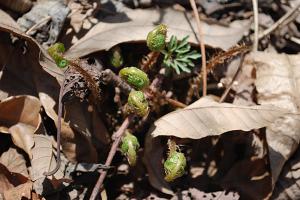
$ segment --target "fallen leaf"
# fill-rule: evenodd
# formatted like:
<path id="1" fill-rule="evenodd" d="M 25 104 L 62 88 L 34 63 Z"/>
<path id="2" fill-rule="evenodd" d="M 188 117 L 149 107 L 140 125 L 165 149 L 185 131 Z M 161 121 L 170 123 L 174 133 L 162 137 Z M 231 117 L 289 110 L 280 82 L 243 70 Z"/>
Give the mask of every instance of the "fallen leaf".
<path id="1" fill-rule="evenodd" d="M 181 138 L 199 139 L 207 136 L 218 135 L 228 131 L 239 130 L 247 131 L 268 126 L 277 118 L 288 112 L 286 111 L 277 109 L 276 107 L 256 106 L 239 106 L 227 103 L 217 103 L 207 98 L 202 98 L 184 109 L 172 112 L 162 117 L 155 122 L 155 127 L 152 133 L 153 137 L 160 136 L 175 136 Z"/>
<path id="2" fill-rule="evenodd" d="M 199 191 L 198 189 L 194 188 L 190 188 L 189 191 L 190 192 L 193 199 L 211 200 L 219 200 L 217 199 L 224 200 L 237 200 L 241 197 L 236 193 L 234 192 L 220 191 L 216 192 L 212 192 L 206 193 L 208 192 Z"/>
<path id="3" fill-rule="evenodd" d="M 70 10 L 67 6 L 63 1 L 37 1 L 29 12 L 26 13 L 17 20 L 17 22 L 20 26 L 24 32 L 26 31 L 28 35 L 34 35 L 37 41 L 46 45 L 51 45 L 55 43 L 57 39 L 64 24 L 64 22 Z M 40 23 L 41 20 L 44 20 L 48 18 L 48 23 L 40 24 L 40 26 L 37 26 L 35 30 L 28 32 L 28 30 L 36 24 Z M 38 34 L 35 33 L 38 32 Z"/>
<path id="4" fill-rule="evenodd" d="M 180 38 L 190 34 L 189 41 L 197 45 L 198 41 L 194 32 L 197 28 L 194 18 L 191 15 L 169 9 L 153 10 L 136 9 L 132 11 L 126 13 L 128 19 L 124 18 L 124 13 L 109 17 L 95 26 L 81 39 L 68 50 L 65 55 L 71 58 L 76 58 L 84 56 L 97 51 L 106 50 L 120 43 L 127 42 L 145 41 L 147 35 L 157 24 L 162 23 L 168 25 L 168 35 L 170 36 L 173 34 Z M 235 45 L 242 37 L 245 31 L 249 29 L 250 25 L 250 21 L 246 20 L 239 20 L 231 23 L 230 27 L 224 27 L 217 25 L 209 25 L 205 23 L 202 23 L 205 44 L 217 48 L 225 50 Z M 177 27 L 179 23 L 181 27 Z"/>
<path id="5" fill-rule="evenodd" d="M 32 155 L 31 164 L 30 177 L 33 182 L 33 186 L 35 190 L 38 194 L 47 193 L 43 190 L 47 190 L 50 188 L 47 188 L 45 182 L 47 182 L 48 181 L 45 175 L 44 176 L 44 172 L 48 172 L 53 170 L 56 166 L 56 161 L 54 155 L 54 151 L 51 137 L 42 135 L 34 135 L 34 139 L 35 143 L 34 147 L 31 149 Z M 61 165 L 59 170 L 53 175 L 55 179 L 59 179 L 63 178 L 63 171 L 64 167 L 65 166 Z"/>
<path id="6" fill-rule="evenodd" d="M 22 149 L 31 157 L 30 150 L 34 144 L 33 138 L 33 134 L 38 132 L 40 128 L 41 122 L 41 118 L 39 113 L 41 108 L 41 104 L 39 100 L 35 97 L 31 96 L 14 96 L 3 100 L 0 104 L 0 130 L 5 133 L 10 133 L 13 141 L 15 145 Z"/>
<path id="7" fill-rule="evenodd" d="M 60 85 L 63 79 L 63 71 L 58 68 L 50 57 L 42 47 L 32 38 L 25 34 L 17 28 L 10 25 L 8 21 L 0 20 L 0 66 L 5 68 L 0 69 L 0 101 L 10 96 L 26 94 L 39 97 L 41 103 L 46 113 L 56 124 L 57 120 L 57 104 Z M 71 119 L 77 118 L 78 113 L 69 117 L 70 122 L 63 122 L 62 139 L 64 143 L 62 145 L 66 154 L 71 161 L 83 161 L 87 162 L 96 161 L 97 155 L 96 150 L 91 141 L 96 144 L 98 149 L 103 150 L 105 145 L 102 145 L 109 143 L 108 136 L 108 132 L 100 131 L 99 126 L 101 120 L 97 112 L 94 108 L 93 112 L 88 112 L 87 106 L 82 104 L 73 106 L 81 107 L 75 109 L 71 106 L 66 109 L 66 113 L 79 109 L 84 117 L 80 118 L 82 122 Z M 27 126 L 19 125 L 12 130 L 19 132 L 18 130 L 26 130 L 24 136 L 29 130 Z M 10 34 L 19 38 L 19 45 L 12 45 Z M 90 148 L 81 148 L 78 146 L 87 146 Z M 75 124 L 82 124 L 80 128 Z M 5 127 L 6 132 L 8 132 L 8 127 Z M 0 124 L 1 127 L 1 119 Z"/>
<path id="8" fill-rule="evenodd" d="M 24 158 L 22 154 L 18 153 L 16 149 L 12 148 L 11 147 L 8 151 L 3 153 L 0 158 L 0 163 L 1 163 L 6 166 L 6 167 L 10 172 L 22 174 L 23 176 L 27 177 L 29 176 L 26 164 L 26 160 Z"/>
<path id="9" fill-rule="evenodd" d="M 299 176 L 300 178 L 300 150 L 298 147 L 298 149 L 294 155 L 286 162 L 283 168 L 274 188 L 273 194 L 272 197 L 273 200 L 294 199 L 300 199 L 300 181 Z"/>
<path id="10" fill-rule="evenodd" d="M 187 147 L 193 147 L 187 151 L 192 153 L 185 153 L 189 163 L 186 169 L 188 175 L 180 178 L 172 183 L 169 183 L 164 180 L 164 175 L 163 162 L 166 157 L 167 145 L 163 137 L 158 137 L 152 138 L 149 133 L 146 139 L 145 151 L 143 160 L 148 171 L 150 184 L 155 188 L 164 193 L 169 194 L 174 194 L 170 186 L 184 183 L 189 188 L 195 188 L 206 193 L 208 197 L 211 195 L 208 191 L 215 191 L 222 190 L 238 192 L 241 199 L 263 199 L 269 195 L 272 189 L 268 153 L 268 147 L 266 141 L 265 134 L 262 128 L 260 133 L 251 132 L 233 131 L 221 135 L 205 137 L 198 140 L 184 140 Z M 179 147 L 181 143 L 179 139 L 178 143 Z M 180 149 L 184 150 L 185 148 Z"/>
<path id="11" fill-rule="evenodd" d="M 0 193 L 6 192 L 5 191 L 10 189 L 27 182 L 28 180 L 28 178 L 27 178 L 21 174 L 17 173 L 10 172 L 6 167 L 6 166 L 0 163 Z"/>
<path id="12" fill-rule="evenodd" d="M 17 186 L 6 191 L 4 191 L 4 199 L 7 200 L 20 200 L 24 198 L 31 199 L 32 186 L 32 182 L 30 181 L 29 181 L 25 183 Z"/>
<path id="13" fill-rule="evenodd" d="M 1 18 L 0 24 L 5 23 L 5 24 L 9 24 L 10 26 L 15 28 L 17 29 L 21 28 L 19 26 L 13 18 L 1 9 L 0 10 L 0 20 Z"/>
<path id="14" fill-rule="evenodd" d="M 258 93 L 258 102 L 262 105 L 271 105 L 288 110 L 290 112 L 299 112 L 300 98 L 299 88 L 300 84 L 299 80 L 300 74 L 299 70 L 300 62 L 300 55 L 292 55 L 272 53 L 257 52 L 250 55 L 255 63 L 257 80 L 255 82 Z M 292 155 L 298 147 L 300 139 L 300 121 L 299 123 L 300 117 L 297 115 L 288 115 L 278 119 L 271 125 L 267 129 L 267 140 L 269 147 L 269 154 L 271 165 L 273 180 L 273 185 L 275 184 L 278 177 L 284 164 Z"/>

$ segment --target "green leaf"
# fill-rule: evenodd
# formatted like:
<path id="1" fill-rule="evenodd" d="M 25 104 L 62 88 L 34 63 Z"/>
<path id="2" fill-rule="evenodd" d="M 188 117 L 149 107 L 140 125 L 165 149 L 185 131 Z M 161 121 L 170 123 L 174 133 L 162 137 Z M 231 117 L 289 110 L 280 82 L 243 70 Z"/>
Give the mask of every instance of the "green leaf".
<path id="1" fill-rule="evenodd" d="M 176 36 L 172 35 L 169 43 L 168 44 L 168 48 L 169 52 L 173 52 L 176 48 L 177 44 L 177 40 Z"/>
<path id="2" fill-rule="evenodd" d="M 180 74 L 180 70 L 178 66 L 173 62 L 171 62 L 171 65 L 174 70 L 175 68 L 176 73 L 179 74 Z"/>
<path id="3" fill-rule="evenodd" d="M 191 71 L 187 66 L 187 64 L 182 62 L 179 62 L 175 60 L 174 62 L 181 70 L 185 72 L 190 73 Z"/>
<path id="4" fill-rule="evenodd" d="M 168 44 L 166 50 L 161 51 L 164 56 L 163 63 L 165 66 L 174 69 L 177 74 L 178 74 L 182 71 L 190 73 L 191 69 L 190 68 L 195 66 L 195 64 L 191 61 L 201 57 L 201 53 L 200 55 L 196 50 L 191 51 L 191 46 L 188 42 L 188 38 L 189 36 L 184 37 L 181 41 L 178 41 L 176 36 L 172 35 Z"/>
<path id="5" fill-rule="evenodd" d="M 188 44 L 187 38 L 188 40 L 189 36 L 187 36 L 183 38 L 178 46 L 177 50 L 178 49 L 179 49 L 187 45 L 191 46 Z"/>
<path id="6" fill-rule="evenodd" d="M 191 47 L 190 46 L 190 45 L 186 47 L 181 49 L 177 49 L 174 51 L 178 53 L 178 55 L 186 54 L 185 53 L 189 52 Z"/>

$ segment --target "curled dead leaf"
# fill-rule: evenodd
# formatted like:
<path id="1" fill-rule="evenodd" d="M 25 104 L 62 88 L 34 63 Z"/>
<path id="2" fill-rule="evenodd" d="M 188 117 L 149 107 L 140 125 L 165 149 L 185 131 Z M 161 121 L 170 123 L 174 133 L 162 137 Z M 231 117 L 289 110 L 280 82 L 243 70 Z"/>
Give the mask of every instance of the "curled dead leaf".
<path id="1" fill-rule="evenodd" d="M 41 104 L 39 100 L 35 97 L 31 96 L 25 96 L 16 96 L 5 99 L 0 103 L 0 131 L 11 134 L 12 139 L 15 145 L 22 149 L 31 157 L 31 153 L 30 150 L 34 144 L 33 138 L 33 134 L 39 132 L 40 127 L 41 123 L 41 118 L 39 113 L 41 108 Z"/>

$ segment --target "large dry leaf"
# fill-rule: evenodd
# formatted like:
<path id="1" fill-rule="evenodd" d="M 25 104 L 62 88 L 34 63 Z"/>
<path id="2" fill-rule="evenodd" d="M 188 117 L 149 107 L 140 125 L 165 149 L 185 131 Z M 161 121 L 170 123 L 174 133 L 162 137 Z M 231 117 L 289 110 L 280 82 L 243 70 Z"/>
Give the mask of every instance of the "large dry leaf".
<path id="1" fill-rule="evenodd" d="M 127 42 L 145 41 L 148 33 L 150 31 L 159 23 L 165 23 L 168 27 L 168 36 L 175 35 L 179 38 L 182 38 L 188 35 L 190 36 L 189 41 L 197 45 L 198 41 L 194 32 L 197 28 L 194 18 L 191 15 L 169 9 L 161 10 L 145 10 L 138 9 L 126 13 L 128 18 L 124 17 L 124 13 L 104 19 L 105 22 L 101 22 L 94 27 L 80 40 L 71 47 L 66 53 L 67 57 L 76 58 L 81 57 L 97 51 L 106 50 L 110 49 L 111 47 L 120 43 Z M 205 23 L 202 23 L 205 44 L 209 45 L 209 46 L 221 48 L 225 50 L 235 45 L 242 37 L 245 31 L 249 29 L 250 25 L 250 21 L 246 20 L 241 21 L 235 21 L 228 27 L 224 27 L 217 25 L 209 25 Z"/>
<path id="2" fill-rule="evenodd" d="M 53 170 L 57 164 L 54 155 L 54 151 L 51 137 L 47 136 L 39 135 L 35 135 L 34 138 L 35 144 L 33 148 L 31 150 L 32 154 L 30 176 L 31 180 L 34 181 L 33 188 L 34 186 L 35 191 L 39 194 L 45 193 L 44 189 L 48 190 L 47 189 L 45 185 L 45 182 L 47 178 L 44 176 L 44 172 L 48 172 Z M 59 170 L 53 175 L 55 179 L 59 179 L 63 178 L 63 171 L 64 167 L 65 166 L 61 165 Z"/>
<path id="3" fill-rule="evenodd" d="M 19 26 L 14 19 L 10 17 L 7 13 L 0 9 L 0 19 L 1 19 L 0 23 L 2 23 L 9 24 L 10 26 L 15 28 L 17 29 L 21 28 Z"/>
<path id="4" fill-rule="evenodd" d="M 21 174 L 17 173 L 10 172 L 7 168 L 6 166 L 1 163 L 0 164 L 0 193 L 4 193 L 4 192 L 17 186 L 26 183 L 28 180 L 28 178 L 27 178 Z"/>
<path id="5" fill-rule="evenodd" d="M 287 161 L 277 181 L 273 192 L 272 199 L 277 200 L 284 200 L 288 199 L 293 200 L 300 199 L 300 150 L 298 147 L 298 149 L 294 155 Z"/>
<path id="6" fill-rule="evenodd" d="M 25 183 L 17 186 L 8 190 L 4 191 L 4 199 L 7 200 L 21 200 L 25 198 L 27 199 L 31 199 L 32 186 L 32 182 L 30 181 L 29 181 Z"/>
<path id="7" fill-rule="evenodd" d="M 31 96 L 17 96 L 11 97 L 3 100 L 0 104 L 0 132 L 10 133 L 13 141 L 15 145 L 22 149 L 31 157 L 30 150 L 34 144 L 33 138 L 33 134 L 40 131 L 41 122 L 41 118 L 39 113 L 41 108 L 41 104 L 39 100 L 35 97 Z"/>
<path id="8" fill-rule="evenodd" d="M 38 97 L 47 115 L 53 119 L 56 124 L 57 119 L 57 103 L 60 85 L 63 75 L 63 73 L 49 57 L 49 56 L 36 41 L 5 21 L 0 20 L 0 81 L 0 101 L 8 96 L 29 94 Z M 108 134 L 105 128 L 101 129 L 105 131 L 100 132 L 98 128 L 101 121 L 95 109 L 93 112 L 88 112 L 87 106 L 82 104 L 77 104 L 67 108 L 66 113 L 76 109 L 78 112 L 69 117 L 68 123 L 63 122 L 62 138 L 63 140 L 63 150 L 71 161 L 82 161 L 89 162 L 96 161 L 97 155 L 96 149 L 92 145 L 92 141 L 97 144 L 100 150 L 104 149 L 105 144 L 109 143 Z M 12 45 L 10 34 L 19 38 L 18 45 Z M 28 130 L 23 132 L 30 132 L 24 125 L 13 128 L 16 130 Z M 82 114 L 81 121 L 71 119 L 77 118 L 78 113 Z M 81 146 L 87 146 L 90 148 L 81 148 Z M 75 124 L 81 124 L 80 128 Z"/>
<path id="9" fill-rule="evenodd" d="M 11 147 L 8 151 L 3 153 L 0 158 L 0 163 L 1 163 L 6 166 L 9 171 L 12 172 L 21 174 L 26 177 L 29 177 L 28 172 L 26 164 L 26 160 L 24 158 L 22 154 L 18 153 L 16 149 L 12 148 Z"/>
<path id="10" fill-rule="evenodd" d="M 256 81 L 256 86 L 258 93 L 258 102 L 263 105 L 273 105 L 280 108 L 283 108 L 291 112 L 299 112 L 300 102 L 300 95 L 299 91 L 300 83 L 300 73 L 299 69 L 300 65 L 300 55 L 292 55 L 258 52 L 251 55 L 252 58 L 255 63 L 257 80 Z M 284 164 L 291 156 L 298 147 L 300 139 L 300 117 L 297 115 L 288 115 L 275 121 L 272 125 L 267 128 L 267 140 L 269 147 L 269 154 L 271 165 L 273 180 L 274 185 L 279 175 Z"/>
<path id="11" fill-rule="evenodd" d="M 258 106 L 241 106 L 225 103 L 217 103 L 208 98 L 203 98 L 184 109 L 172 112 L 162 117 L 155 122 L 155 128 L 152 134 L 154 137 L 159 136 L 175 136 L 181 138 L 199 139 L 208 136 L 218 135 L 228 131 L 239 130 L 247 131 L 268 126 L 279 117 L 288 112 L 286 111 L 277 109 L 276 107 Z"/>

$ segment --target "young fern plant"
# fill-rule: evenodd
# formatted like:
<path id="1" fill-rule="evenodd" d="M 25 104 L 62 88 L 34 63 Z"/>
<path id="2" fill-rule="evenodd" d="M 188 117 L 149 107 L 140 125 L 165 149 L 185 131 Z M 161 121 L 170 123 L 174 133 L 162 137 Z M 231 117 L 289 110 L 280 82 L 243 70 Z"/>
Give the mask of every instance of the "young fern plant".
<path id="1" fill-rule="evenodd" d="M 162 53 L 164 57 L 163 60 L 163 66 L 167 67 L 167 69 L 173 69 L 179 75 L 182 71 L 190 74 L 191 70 L 195 65 L 193 61 L 201 57 L 201 55 L 195 50 L 191 50 L 191 46 L 188 41 L 189 36 L 184 37 L 180 42 L 176 36 L 172 35 L 169 42 L 166 42 L 167 34 L 167 29 L 166 25 L 161 24 L 154 29 L 148 33 L 147 40 L 147 45 L 150 50 L 154 52 L 158 52 Z"/>
<path id="2" fill-rule="evenodd" d="M 170 40 L 166 46 L 166 49 L 161 51 L 161 52 L 164 56 L 163 63 L 163 65 L 169 68 L 171 68 L 175 70 L 177 74 L 181 74 L 181 71 L 189 73 L 191 72 L 191 67 L 192 69 L 195 65 L 193 61 L 201 57 L 201 55 L 195 50 L 191 51 L 191 47 L 188 41 L 189 36 L 184 37 L 181 41 L 178 41 L 177 37 L 173 35 L 172 35 L 170 39 Z"/>

